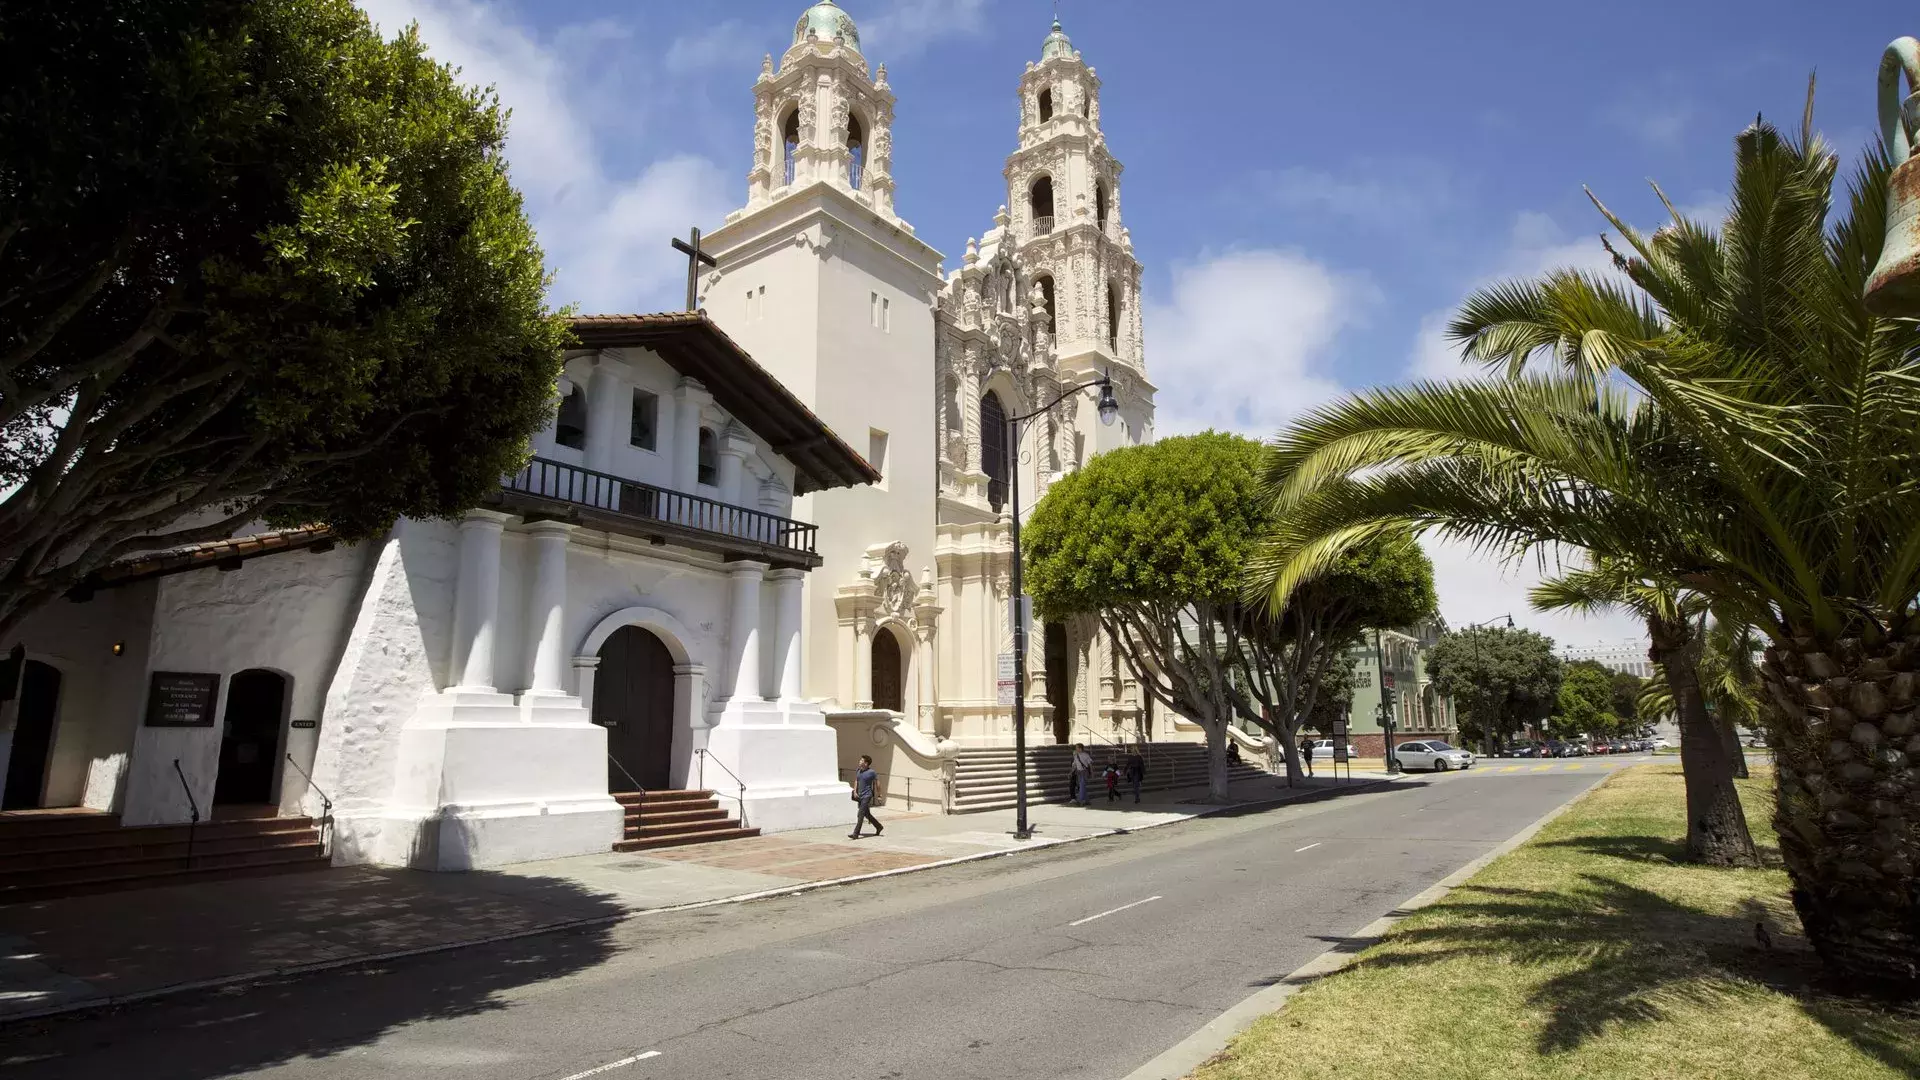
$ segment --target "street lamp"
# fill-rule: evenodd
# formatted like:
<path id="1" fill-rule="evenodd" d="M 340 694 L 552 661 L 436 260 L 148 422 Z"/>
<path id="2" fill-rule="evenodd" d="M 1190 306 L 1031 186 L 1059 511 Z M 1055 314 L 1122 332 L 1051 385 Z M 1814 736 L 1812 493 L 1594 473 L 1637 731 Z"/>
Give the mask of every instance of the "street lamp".
<path id="1" fill-rule="evenodd" d="M 1006 460 L 1011 500 L 1011 540 L 1012 546 L 1010 615 L 1013 625 L 1014 663 L 1014 689 L 1013 718 L 1016 746 L 1016 827 L 1013 834 L 1016 839 L 1028 839 L 1031 835 L 1028 819 L 1025 722 L 1026 655 L 1026 623 L 1023 605 L 1023 558 L 1020 543 L 1021 514 L 1020 510 L 1019 425 L 1025 421 L 1047 413 L 1081 390 L 1099 387 L 1097 410 L 1101 424 L 1111 427 L 1120 412 L 1109 370 L 1099 378 L 1064 391 L 1050 403 L 1027 414 L 1007 418 Z"/>

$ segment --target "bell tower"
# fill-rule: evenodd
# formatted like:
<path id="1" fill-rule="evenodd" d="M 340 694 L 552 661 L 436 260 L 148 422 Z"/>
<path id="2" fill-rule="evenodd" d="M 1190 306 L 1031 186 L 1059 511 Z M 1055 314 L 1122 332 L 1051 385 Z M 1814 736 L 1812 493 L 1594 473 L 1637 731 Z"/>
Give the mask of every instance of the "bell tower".
<path id="1" fill-rule="evenodd" d="M 1039 62 L 1029 63 L 1020 84 L 1019 145 L 1004 167 L 1012 216 L 1010 232 L 1021 265 L 1044 296 L 1052 317 L 1056 364 L 1063 382 L 1093 377 L 1093 373 L 1113 369 L 1117 379 L 1137 375 L 1144 384 L 1145 366 L 1140 314 L 1141 268 L 1121 216 L 1121 164 L 1109 150 L 1101 126 L 1100 80 L 1075 49 L 1056 18 L 1043 43 Z"/>
<path id="2" fill-rule="evenodd" d="M 890 173 L 895 99 L 887 85 L 885 65 L 870 75 L 853 19 L 830 0 L 824 0 L 805 11 L 796 25 L 793 41 L 776 70 L 771 56 L 766 57 L 754 89 L 756 101 L 755 147 L 746 213 L 820 182 L 839 189 L 884 218 L 894 220 L 894 181 Z"/>

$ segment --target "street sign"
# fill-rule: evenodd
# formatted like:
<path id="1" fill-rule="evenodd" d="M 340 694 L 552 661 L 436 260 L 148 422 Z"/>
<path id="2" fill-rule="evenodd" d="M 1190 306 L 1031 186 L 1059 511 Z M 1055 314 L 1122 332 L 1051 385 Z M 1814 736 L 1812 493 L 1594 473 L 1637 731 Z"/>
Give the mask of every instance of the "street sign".
<path id="1" fill-rule="evenodd" d="M 1349 761 L 1351 756 L 1348 740 L 1348 722 L 1342 718 L 1332 722 L 1332 734 L 1334 746 L 1334 762 L 1339 763 L 1345 763 Z"/>
<path id="2" fill-rule="evenodd" d="M 1015 657 L 1011 652 L 998 654 L 997 692 L 998 705 L 1013 705 L 1016 699 L 1017 689 L 1015 670 Z"/>
<path id="3" fill-rule="evenodd" d="M 1395 680 L 1393 674 L 1389 672 L 1382 672 L 1381 681 L 1384 688 L 1390 690 L 1395 687 Z"/>

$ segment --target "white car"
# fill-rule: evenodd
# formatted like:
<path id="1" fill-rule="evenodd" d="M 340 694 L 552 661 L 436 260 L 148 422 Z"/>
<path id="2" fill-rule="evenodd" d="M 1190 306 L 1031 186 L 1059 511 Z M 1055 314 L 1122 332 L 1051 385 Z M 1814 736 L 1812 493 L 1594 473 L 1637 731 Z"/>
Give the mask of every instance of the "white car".
<path id="1" fill-rule="evenodd" d="M 1333 739 L 1317 739 L 1307 741 L 1303 746 L 1311 746 L 1313 754 L 1312 760 L 1316 767 L 1324 764 L 1335 763 L 1335 744 Z M 1350 743 L 1348 749 L 1350 758 L 1358 756 L 1354 753 L 1354 748 Z"/>
<path id="2" fill-rule="evenodd" d="M 1430 740 L 1420 740 L 1396 745 L 1393 750 L 1403 769 L 1428 769 L 1436 772 L 1470 768 L 1475 759 L 1471 752 L 1452 746 L 1444 741 Z"/>

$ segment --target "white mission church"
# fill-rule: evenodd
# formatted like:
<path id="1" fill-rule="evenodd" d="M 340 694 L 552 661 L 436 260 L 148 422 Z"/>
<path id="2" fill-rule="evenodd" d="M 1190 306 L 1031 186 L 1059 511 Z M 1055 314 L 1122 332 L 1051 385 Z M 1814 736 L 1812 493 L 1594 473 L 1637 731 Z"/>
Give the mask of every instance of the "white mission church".
<path id="1" fill-rule="evenodd" d="M 1009 199 L 953 272 L 895 211 L 893 104 L 884 66 L 870 66 L 852 18 L 829 0 L 805 11 L 780 62 L 767 58 L 754 85 L 755 140 L 744 205 L 705 238 L 698 313 L 579 317 L 553 424 L 535 439 L 531 464 L 458 522 L 404 520 L 380 541 L 341 545 L 324 527 L 267 531 L 118 562 L 20 630 L 0 722 L 4 809 L 71 808 L 72 830 L 202 824 L 231 843 L 331 812 L 333 861 L 453 869 L 707 837 L 844 822 L 849 810 L 843 769 L 862 753 L 874 755 L 890 792 L 915 810 L 954 810 L 955 759 L 1012 744 L 1011 710 L 999 691 L 999 657 L 1010 650 L 1008 458 L 1016 459 L 1024 506 L 1096 452 L 1152 439 L 1154 387 L 1146 379 L 1140 316 L 1141 271 L 1121 216 L 1121 169 L 1101 133 L 1100 83 L 1056 23 L 1018 83 L 1020 122 L 1005 168 Z M 1038 626 L 1026 695 L 1036 741 L 1191 740 L 1197 729 L 1154 711 L 1092 625 Z M 1122 404 L 1118 424 L 1100 425 L 1089 393 L 1024 426 L 1017 453 L 1007 454 L 1004 422 L 1108 372 Z"/>

